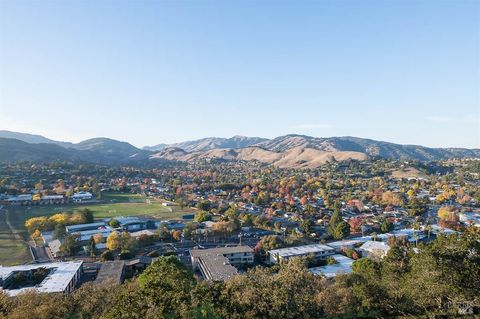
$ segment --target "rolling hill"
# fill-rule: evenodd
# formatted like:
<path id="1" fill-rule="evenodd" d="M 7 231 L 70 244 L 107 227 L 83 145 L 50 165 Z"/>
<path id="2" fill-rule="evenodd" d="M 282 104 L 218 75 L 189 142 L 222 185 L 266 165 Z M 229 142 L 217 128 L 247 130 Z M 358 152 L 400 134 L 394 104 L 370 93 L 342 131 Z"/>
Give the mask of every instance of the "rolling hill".
<path id="1" fill-rule="evenodd" d="M 59 145 L 65 147 L 69 147 L 74 144 L 68 142 L 64 142 L 52 140 L 40 135 L 37 135 L 25 133 L 15 132 L 4 130 L 0 130 L 0 138 L 15 139 L 20 140 L 27 143 L 38 144 L 40 143 L 53 144 Z"/>
<path id="2" fill-rule="evenodd" d="M 316 168 L 333 158 L 340 162 L 351 159 L 365 161 L 370 158 L 383 158 L 427 161 L 454 158 L 480 158 L 480 149 L 444 148 L 431 148 L 415 145 L 403 145 L 353 137 L 333 137 L 323 138 L 292 134 L 270 139 L 251 137 L 235 136 L 231 138 L 208 138 L 169 145 L 161 144 L 151 147 L 140 149 L 128 143 L 107 138 L 95 138 L 76 143 L 59 142 L 36 135 L 4 131 L 0 130 L 0 161 L 19 161 L 48 162 L 57 160 L 111 164 L 155 165 L 163 161 L 173 161 L 188 162 L 207 159 L 217 159 L 239 161 L 256 161 L 281 167 L 294 168 Z M 2 138 L 1 136 L 13 136 L 17 138 Z"/>
<path id="3" fill-rule="evenodd" d="M 144 147 L 144 149 L 154 151 L 159 151 L 166 148 L 180 148 L 188 152 L 203 151 L 207 151 L 212 149 L 223 148 L 231 148 L 236 149 L 248 147 L 268 140 L 264 138 L 254 137 L 234 136 L 230 138 L 223 138 L 213 137 L 179 143 L 171 144 L 160 144 L 150 147 Z"/>

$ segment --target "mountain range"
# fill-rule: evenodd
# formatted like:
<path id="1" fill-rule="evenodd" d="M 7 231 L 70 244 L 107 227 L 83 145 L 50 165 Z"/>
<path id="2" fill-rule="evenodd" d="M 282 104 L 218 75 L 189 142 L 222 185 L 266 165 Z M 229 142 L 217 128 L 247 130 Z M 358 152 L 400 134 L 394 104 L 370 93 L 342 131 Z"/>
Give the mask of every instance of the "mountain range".
<path id="1" fill-rule="evenodd" d="M 371 158 L 404 159 L 425 161 L 454 158 L 480 158 L 480 149 L 448 148 L 432 148 L 414 145 L 403 145 L 386 142 L 354 137 L 333 137 L 323 138 L 292 134 L 270 139 L 255 137 L 235 136 L 231 138 L 223 138 L 213 137 L 173 144 L 160 144 L 140 149 L 128 143 L 107 138 L 95 138 L 76 143 L 55 141 L 38 135 L 5 131 L 0 131 L 0 161 L 18 161 L 47 162 L 57 160 L 63 161 L 84 162 L 107 164 L 128 164 L 137 165 L 153 164 L 164 161 L 175 161 L 188 162 L 206 159 L 257 161 L 285 168 L 315 168 L 334 158 L 338 161 L 353 159 L 362 161 Z"/>

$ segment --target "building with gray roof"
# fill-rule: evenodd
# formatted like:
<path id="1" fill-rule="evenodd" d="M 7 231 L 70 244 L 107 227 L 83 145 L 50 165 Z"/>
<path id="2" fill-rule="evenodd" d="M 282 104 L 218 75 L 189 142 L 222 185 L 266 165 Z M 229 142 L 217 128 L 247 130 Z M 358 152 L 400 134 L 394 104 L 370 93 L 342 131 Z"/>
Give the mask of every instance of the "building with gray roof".
<path id="1" fill-rule="evenodd" d="M 253 263 L 253 249 L 247 246 L 236 246 L 234 247 L 223 247 L 208 249 L 196 249 L 190 250 L 191 259 L 193 268 L 199 270 L 205 280 L 224 281 L 238 274 L 237 266 Z"/>

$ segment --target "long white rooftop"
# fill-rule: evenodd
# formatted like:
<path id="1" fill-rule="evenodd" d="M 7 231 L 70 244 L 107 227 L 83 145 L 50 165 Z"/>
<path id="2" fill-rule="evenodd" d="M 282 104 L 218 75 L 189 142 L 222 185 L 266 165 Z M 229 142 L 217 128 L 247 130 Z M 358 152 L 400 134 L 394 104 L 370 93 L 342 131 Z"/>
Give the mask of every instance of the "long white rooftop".
<path id="1" fill-rule="evenodd" d="M 307 245 L 292 247 L 277 249 L 271 250 L 268 252 L 272 255 L 278 256 L 283 258 L 285 257 L 300 256 L 307 255 L 311 253 L 315 254 L 316 253 L 328 251 L 333 251 L 334 248 L 326 245 L 320 244 L 310 244 L 312 245 Z"/>

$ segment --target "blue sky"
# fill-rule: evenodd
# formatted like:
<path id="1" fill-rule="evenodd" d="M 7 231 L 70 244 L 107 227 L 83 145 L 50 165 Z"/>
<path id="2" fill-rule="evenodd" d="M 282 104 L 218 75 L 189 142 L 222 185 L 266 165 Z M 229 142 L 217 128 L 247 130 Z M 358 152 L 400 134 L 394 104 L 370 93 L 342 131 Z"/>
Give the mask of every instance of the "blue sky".
<path id="1" fill-rule="evenodd" d="M 226 137 L 237 135 L 271 137 L 291 133 L 319 136 L 356 136 L 400 143 L 442 147 L 480 147 L 480 28 L 479 23 L 480 1 L 430 1 L 389 0 L 371 1 L 282 1 L 42 1 L 0 0 L 0 129 L 4 129 L 41 134 L 54 139 L 73 141 L 102 136 L 128 141 L 138 146 L 215 136 Z"/>

